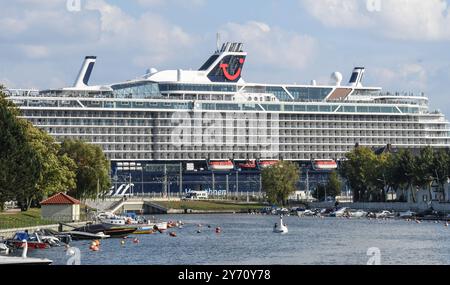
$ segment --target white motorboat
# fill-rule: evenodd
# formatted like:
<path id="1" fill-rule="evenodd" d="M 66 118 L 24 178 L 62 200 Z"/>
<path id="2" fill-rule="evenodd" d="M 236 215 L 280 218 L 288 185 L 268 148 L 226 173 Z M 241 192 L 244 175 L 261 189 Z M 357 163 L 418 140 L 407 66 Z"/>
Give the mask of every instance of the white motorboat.
<path id="1" fill-rule="evenodd" d="M 277 223 L 275 223 L 273 230 L 274 233 L 279 233 L 284 234 L 288 233 L 288 228 L 286 224 L 285 225 L 283 221 L 283 217 L 281 214 L 279 224 Z"/>
<path id="2" fill-rule="evenodd" d="M 4 242 L 0 242 L 0 254 L 8 255 L 10 251 L 10 249 Z"/>
<path id="3" fill-rule="evenodd" d="M 394 213 L 391 212 L 386 210 L 383 210 L 383 211 L 379 213 L 375 213 L 375 217 L 378 219 L 390 218 L 393 217 Z"/>
<path id="4" fill-rule="evenodd" d="M 23 239 L 24 248 L 23 246 L 22 256 L 20 257 L 8 256 L 1 256 L 0 254 L 0 265 L 48 265 L 53 263 L 53 261 L 49 259 L 44 258 L 31 258 L 27 257 L 28 245 L 27 241 Z"/>
<path id="5" fill-rule="evenodd" d="M 330 216 L 331 217 L 343 217 L 347 215 L 348 211 L 349 210 L 345 207 L 343 208 L 342 208 L 331 213 Z"/>
<path id="6" fill-rule="evenodd" d="M 96 233 L 92 233 L 80 231 L 68 231 L 70 232 L 66 232 L 71 235 L 74 240 L 80 240 L 103 239 L 111 237 L 109 236 L 111 235 L 106 235 L 102 232 Z"/>
<path id="7" fill-rule="evenodd" d="M 349 216 L 353 218 L 359 218 L 366 217 L 368 213 L 362 210 L 358 210 L 356 211 L 351 211 L 349 212 Z"/>
<path id="8" fill-rule="evenodd" d="M 417 215 L 416 214 L 416 213 L 410 210 L 404 212 L 400 212 L 399 214 L 399 217 L 402 218 L 411 218 Z"/>

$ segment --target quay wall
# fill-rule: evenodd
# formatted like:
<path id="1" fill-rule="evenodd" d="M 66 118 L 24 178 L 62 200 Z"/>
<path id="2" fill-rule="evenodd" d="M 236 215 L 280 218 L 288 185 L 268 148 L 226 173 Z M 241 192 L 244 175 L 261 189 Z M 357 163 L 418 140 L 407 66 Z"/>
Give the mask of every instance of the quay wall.
<path id="1" fill-rule="evenodd" d="M 426 203 L 404 203 L 398 202 L 382 203 L 372 202 L 368 203 L 360 202 L 356 202 L 354 203 L 339 203 L 339 207 L 346 207 L 354 209 L 358 209 L 372 211 L 390 210 L 393 211 L 409 211 L 407 210 L 416 211 L 422 211 L 426 210 L 430 208 L 430 204 Z M 441 212 L 450 213 L 450 203 L 430 203 L 433 209 Z M 312 208 L 332 208 L 336 205 L 334 203 L 322 202 L 314 202 L 308 204 Z"/>
<path id="2" fill-rule="evenodd" d="M 33 226 L 32 227 L 12 228 L 10 229 L 0 230 L 0 237 L 2 237 L 6 239 L 11 238 L 13 237 L 16 232 L 28 230 L 30 233 L 40 229 L 49 229 L 53 230 L 58 231 L 60 226 L 59 224 L 55 224 L 51 225 Z M 83 226 L 87 223 L 85 222 L 79 222 L 75 223 L 68 223 L 66 224 L 75 227 L 79 227 Z M 71 228 L 63 226 L 63 230 L 67 230 L 71 229 Z"/>

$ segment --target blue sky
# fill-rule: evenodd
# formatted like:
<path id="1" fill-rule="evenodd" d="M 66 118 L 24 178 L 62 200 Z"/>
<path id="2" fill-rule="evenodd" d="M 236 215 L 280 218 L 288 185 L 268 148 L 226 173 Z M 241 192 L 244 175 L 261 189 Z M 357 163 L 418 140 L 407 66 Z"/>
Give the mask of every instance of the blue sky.
<path id="1" fill-rule="evenodd" d="M 313 79 L 327 84 L 332 71 L 341 71 L 347 81 L 353 66 L 366 66 L 365 85 L 380 86 L 389 91 L 422 91 L 429 95 L 432 109 L 440 109 L 450 118 L 449 90 L 450 74 L 450 9 L 446 0 L 234 0 L 223 1 L 203 0 L 80 0 L 80 10 L 67 9 L 67 0 L 0 0 L 0 82 L 14 88 L 51 88 L 72 85 L 84 55 L 98 55 L 98 60 L 92 78 L 92 84 L 108 83 L 140 77 L 149 66 L 160 69 L 197 69 L 215 48 L 215 37 L 219 30 L 224 41 L 243 41 L 249 54 L 243 76 L 248 82 L 294 83 L 306 83 Z"/>

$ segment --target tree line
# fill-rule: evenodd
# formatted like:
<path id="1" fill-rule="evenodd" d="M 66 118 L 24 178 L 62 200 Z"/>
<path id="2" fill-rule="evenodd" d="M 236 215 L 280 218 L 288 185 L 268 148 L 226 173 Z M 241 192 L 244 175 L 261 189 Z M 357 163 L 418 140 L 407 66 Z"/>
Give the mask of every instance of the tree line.
<path id="1" fill-rule="evenodd" d="M 377 155 L 370 148 L 364 147 L 357 147 L 346 155 L 346 160 L 341 164 L 340 173 L 347 181 L 353 192 L 353 198 L 355 202 L 386 202 L 387 192 L 394 192 L 399 194 L 397 200 L 407 202 L 409 197 L 411 201 L 417 202 L 417 191 L 420 189 L 427 189 L 431 198 L 433 181 L 437 185 L 444 201 L 446 200 L 444 187 L 450 175 L 450 151 L 447 149 L 434 149 L 430 147 L 426 147 L 420 150 L 420 153 L 414 154 L 410 149 L 402 149 L 395 153 L 387 152 Z"/>
<path id="2" fill-rule="evenodd" d="M 88 144 L 82 141 L 66 140 L 61 143 L 57 143 L 54 138 L 44 131 L 35 127 L 28 121 L 20 117 L 22 112 L 7 98 L 0 85 L 0 209 L 1 211 L 5 202 L 13 200 L 17 201 L 23 210 L 28 210 L 32 205 L 36 204 L 44 198 L 59 192 L 64 192 L 79 199 L 92 198 L 105 193 L 109 190 L 111 185 L 110 176 L 110 164 L 100 147 Z"/>

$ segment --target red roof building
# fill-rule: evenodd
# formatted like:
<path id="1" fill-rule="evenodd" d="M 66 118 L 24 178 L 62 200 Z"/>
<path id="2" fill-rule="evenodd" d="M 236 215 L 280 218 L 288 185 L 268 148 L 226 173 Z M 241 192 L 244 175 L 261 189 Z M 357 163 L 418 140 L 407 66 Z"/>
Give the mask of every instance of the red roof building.
<path id="1" fill-rule="evenodd" d="M 44 219 L 53 220 L 58 222 L 77 221 L 80 219 L 80 201 L 66 194 L 62 193 L 58 193 L 40 203 L 42 209 L 41 214 Z"/>
<path id="2" fill-rule="evenodd" d="M 42 205 L 75 205 L 80 204 L 80 201 L 68 195 L 61 192 L 57 194 L 56 194 L 49 198 L 39 203 Z"/>

